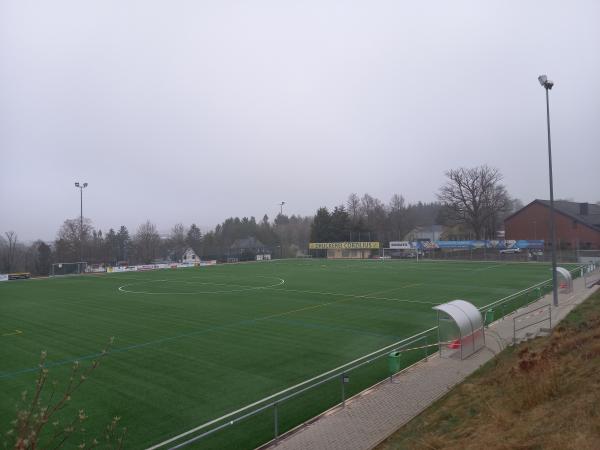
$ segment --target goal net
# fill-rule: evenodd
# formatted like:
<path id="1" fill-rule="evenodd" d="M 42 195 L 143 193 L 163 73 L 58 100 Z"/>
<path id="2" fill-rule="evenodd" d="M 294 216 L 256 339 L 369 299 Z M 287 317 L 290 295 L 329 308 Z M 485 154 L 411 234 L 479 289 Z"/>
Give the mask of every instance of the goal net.
<path id="1" fill-rule="evenodd" d="M 59 276 L 80 274 L 86 272 L 87 262 L 71 262 L 69 263 L 53 263 L 51 269 L 50 276 Z"/>

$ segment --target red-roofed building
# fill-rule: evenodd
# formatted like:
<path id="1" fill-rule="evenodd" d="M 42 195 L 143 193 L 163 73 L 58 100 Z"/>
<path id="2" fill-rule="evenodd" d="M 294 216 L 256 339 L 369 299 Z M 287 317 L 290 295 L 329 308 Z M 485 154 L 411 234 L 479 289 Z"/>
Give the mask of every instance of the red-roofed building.
<path id="1" fill-rule="evenodd" d="M 600 249 L 600 205 L 557 200 L 555 204 L 555 218 L 557 243 L 561 248 L 574 249 Z M 513 240 L 530 240 L 541 239 L 545 241 L 546 246 L 551 245 L 549 201 L 537 199 L 506 218 L 504 222 L 506 239 Z"/>

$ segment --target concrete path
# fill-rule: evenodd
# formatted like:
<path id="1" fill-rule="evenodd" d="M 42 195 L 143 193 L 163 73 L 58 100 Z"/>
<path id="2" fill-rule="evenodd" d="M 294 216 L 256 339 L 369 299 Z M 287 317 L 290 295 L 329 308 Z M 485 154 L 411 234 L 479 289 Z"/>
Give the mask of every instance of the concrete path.
<path id="1" fill-rule="evenodd" d="M 521 309 L 490 326 L 486 331 L 486 347 L 465 360 L 441 358 L 434 356 L 396 375 L 392 381 L 383 382 L 371 389 L 360 394 L 346 402 L 346 406 L 330 410 L 315 421 L 292 432 L 269 448 L 280 450 L 366 450 L 371 449 L 438 399 L 493 357 L 513 341 L 514 317 L 525 314 L 518 319 L 516 328 L 520 328 L 548 317 L 548 309 L 532 310 L 552 302 L 551 294 L 526 307 Z M 552 328 L 565 317 L 574 306 L 580 303 L 599 287 L 585 288 L 583 279 L 575 279 L 573 293 L 560 295 L 558 308 L 552 308 Z M 541 328 L 548 328 L 550 322 L 546 321 L 517 332 L 517 340 L 526 338 L 528 333 L 537 333 Z"/>

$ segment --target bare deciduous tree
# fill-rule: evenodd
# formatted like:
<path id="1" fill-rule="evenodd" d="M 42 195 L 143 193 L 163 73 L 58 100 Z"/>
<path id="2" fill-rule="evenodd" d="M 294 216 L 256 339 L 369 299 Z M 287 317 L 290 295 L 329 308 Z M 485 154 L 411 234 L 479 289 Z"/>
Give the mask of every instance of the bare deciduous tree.
<path id="1" fill-rule="evenodd" d="M 481 239 L 486 231 L 493 233 L 499 221 L 499 216 L 510 207 L 510 200 L 505 187 L 501 182 L 502 176 L 497 169 L 485 165 L 473 168 L 462 168 L 446 171 L 447 183 L 441 187 L 437 198 L 442 202 L 448 213 L 447 217 L 455 223 L 463 223 L 473 231 L 475 239 Z"/>
<path id="2" fill-rule="evenodd" d="M 178 223 L 172 227 L 169 237 L 168 245 L 171 253 L 171 259 L 177 261 L 181 259 L 183 254 L 187 247 L 186 238 L 187 231 L 182 223 Z"/>
<path id="3" fill-rule="evenodd" d="M 69 219 L 65 220 L 58 232 L 55 242 L 56 254 L 57 259 L 61 262 L 78 261 L 80 257 L 79 256 L 81 241 L 83 241 L 83 246 L 86 247 L 84 256 L 89 256 L 88 248 L 94 231 L 91 220 L 83 217 L 83 228 L 81 228 L 80 218 Z"/>
<path id="4" fill-rule="evenodd" d="M 409 231 L 406 226 L 405 214 L 406 210 L 405 200 L 402 195 L 394 194 L 390 200 L 388 209 L 389 209 L 388 217 L 389 225 L 389 234 L 392 239 L 401 240 L 404 235 Z"/>
<path id="5" fill-rule="evenodd" d="M 15 253 L 18 239 L 18 235 L 13 231 L 5 232 L 6 239 L 6 243 L 5 266 L 7 272 L 11 272 L 14 267 Z"/>
<path id="6" fill-rule="evenodd" d="M 160 247 L 161 241 L 155 225 L 148 220 L 145 224 L 140 225 L 133 239 L 133 245 L 138 260 L 144 263 L 149 263 L 156 258 Z"/>
<path id="7" fill-rule="evenodd" d="M 357 194 L 351 193 L 348 197 L 346 204 L 347 210 L 350 215 L 351 220 L 354 224 L 358 220 L 360 204 L 360 200 Z"/>

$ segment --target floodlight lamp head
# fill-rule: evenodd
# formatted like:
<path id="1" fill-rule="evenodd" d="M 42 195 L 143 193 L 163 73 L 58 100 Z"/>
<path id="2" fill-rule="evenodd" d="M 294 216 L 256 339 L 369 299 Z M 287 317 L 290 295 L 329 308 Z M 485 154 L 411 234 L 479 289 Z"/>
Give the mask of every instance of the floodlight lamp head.
<path id="1" fill-rule="evenodd" d="M 552 89 L 553 85 L 554 85 L 553 81 L 549 80 L 547 76 L 548 75 L 543 74 L 545 75 L 540 75 L 538 78 L 540 85 L 546 89 Z"/>
<path id="2" fill-rule="evenodd" d="M 75 187 L 80 187 L 80 183 L 79 182 L 75 182 Z"/>
<path id="3" fill-rule="evenodd" d="M 83 186 L 85 189 L 88 185 L 88 183 L 86 182 L 85 183 L 84 181 Z"/>

